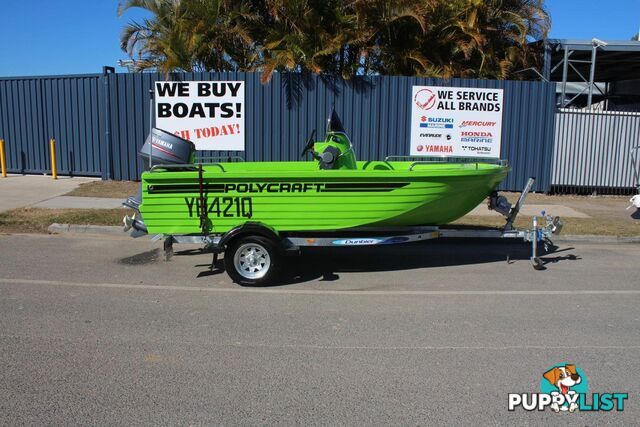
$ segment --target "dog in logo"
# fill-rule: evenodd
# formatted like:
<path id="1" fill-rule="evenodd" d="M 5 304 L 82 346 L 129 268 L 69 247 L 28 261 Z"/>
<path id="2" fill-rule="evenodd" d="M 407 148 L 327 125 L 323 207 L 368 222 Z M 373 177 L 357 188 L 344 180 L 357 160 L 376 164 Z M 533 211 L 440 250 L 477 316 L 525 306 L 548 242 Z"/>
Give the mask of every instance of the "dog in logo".
<path id="1" fill-rule="evenodd" d="M 572 387 L 580 383 L 582 380 L 576 369 L 576 365 L 566 364 L 568 365 L 555 367 L 544 373 L 543 377 L 560 390 L 551 393 L 551 397 L 561 394 L 567 399 L 569 395 L 575 395 L 575 391 L 571 390 Z M 560 407 L 558 403 L 554 403 L 550 406 L 555 412 L 564 411 L 574 412 L 578 407 L 578 403 L 573 403 L 568 406 L 564 406 Z"/>

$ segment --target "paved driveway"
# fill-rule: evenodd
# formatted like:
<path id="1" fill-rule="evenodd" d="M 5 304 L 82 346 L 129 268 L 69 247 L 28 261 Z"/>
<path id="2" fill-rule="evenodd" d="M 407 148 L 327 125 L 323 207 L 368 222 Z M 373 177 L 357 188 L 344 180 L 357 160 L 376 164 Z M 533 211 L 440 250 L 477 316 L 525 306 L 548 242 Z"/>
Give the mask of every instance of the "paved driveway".
<path id="1" fill-rule="evenodd" d="M 76 177 L 60 177 L 54 181 L 50 176 L 34 175 L 10 175 L 6 178 L 0 178 L 0 212 L 31 205 L 68 193 L 77 187 L 82 183 L 94 180 L 96 178 Z"/>
<path id="2" fill-rule="evenodd" d="M 640 422 L 638 395 L 640 391 L 640 283 L 638 276 L 639 244 L 562 243 L 555 253 L 546 256 L 547 270 L 536 272 L 528 265 L 528 247 L 505 242 L 431 242 L 404 246 L 314 253 L 296 261 L 286 284 L 266 289 L 242 288 L 230 283 L 226 275 L 208 273 L 209 257 L 187 249 L 165 263 L 157 243 L 113 237 L 27 236 L 0 236 L 0 423 L 113 424 L 458 424 L 631 424 Z M 577 363 L 588 378 L 590 392 L 628 392 L 631 396 L 623 413 L 566 413 L 507 411 L 508 392 L 538 392 L 542 373 L 551 365 L 561 362 Z"/>

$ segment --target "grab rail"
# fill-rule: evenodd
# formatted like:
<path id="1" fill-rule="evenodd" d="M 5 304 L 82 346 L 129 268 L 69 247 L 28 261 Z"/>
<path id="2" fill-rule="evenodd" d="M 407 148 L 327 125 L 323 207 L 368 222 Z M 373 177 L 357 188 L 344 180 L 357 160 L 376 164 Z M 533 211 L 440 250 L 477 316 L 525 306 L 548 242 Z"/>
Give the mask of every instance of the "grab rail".
<path id="1" fill-rule="evenodd" d="M 196 161 L 203 162 L 201 161 L 221 160 L 228 159 L 230 163 L 232 158 L 240 161 L 243 162 L 247 161 L 242 156 L 238 155 L 230 155 L 228 156 L 212 156 L 200 157 L 196 157 Z"/>
<path id="2" fill-rule="evenodd" d="M 389 161 L 393 160 L 400 161 L 411 161 L 429 163 L 461 163 L 465 162 L 472 163 L 479 163 L 498 164 L 505 167 L 509 161 L 502 159 L 484 159 L 476 157 L 455 156 L 451 157 L 420 156 L 405 156 L 393 155 L 391 156 L 386 156 L 384 161 Z M 426 160 L 413 160 L 417 158 L 422 158 Z"/>
<path id="3" fill-rule="evenodd" d="M 440 164 L 445 163 L 447 162 L 433 161 L 415 161 L 410 165 L 409 170 L 410 171 L 414 171 L 412 170 L 417 166 L 424 164 Z M 500 160 L 496 162 L 487 163 L 490 164 L 495 164 L 501 166 L 507 166 L 508 164 L 509 163 L 505 160 Z M 482 163 L 486 163 L 488 162 L 483 162 L 478 161 L 474 162 L 465 162 L 468 164 L 475 164 L 476 171 L 478 169 L 478 165 Z"/>
<path id="4" fill-rule="evenodd" d="M 214 162 L 215 163 L 210 163 L 202 164 L 204 163 L 194 164 L 163 164 L 155 165 L 151 167 L 150 172 L 155 172 L 159 169 L 183 169 L 188 168 L 193 169 L 190 171 L 197 171 L 196 166 L 200 165 L 205 166 L 215 166 L 220 168 L 222 172 L 226 172 L 222 164 Z"/>

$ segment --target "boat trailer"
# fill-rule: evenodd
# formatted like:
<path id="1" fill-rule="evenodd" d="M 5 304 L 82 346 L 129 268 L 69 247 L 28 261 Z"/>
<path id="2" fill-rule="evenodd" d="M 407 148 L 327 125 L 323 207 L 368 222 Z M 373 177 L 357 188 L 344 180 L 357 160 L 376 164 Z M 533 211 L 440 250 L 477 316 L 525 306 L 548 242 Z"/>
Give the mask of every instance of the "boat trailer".
<path id="1" fill-rule="evenodd" d="M 461 228 L 432 226 L 414 227 L 377 228 L 365 227 L 329 232 L 278 233 L 265 225 L 250 221 L 224 234 L 194 235 L 154 235 L 152 241 L 164 241 L 165 260 L 169 260 L 173 255 L 173 244 L 203 244 L 203 251 L 213 252 L 211 270 L 215 269 L 219 253 L 225 253 L 229 257 L 248 256 L 229 252 L 231 246 L 234 251 L 238 251 L 238 245 L 229 245 L 237 237 L 248 237 L 255 236 L 271 241 L 283 255 L 299 255 L 301 247 L 344 247 L 400 244 L 442 238 L 520 239 L 531 244 L 531 252 L 530 261 L 534 269 L 539 270 L 544 269 L 543 262 L 538 256 L 538 245 L 543 244 L 546 250 L 551 243 L 551 235 L 560 233 L 563 225 L 559 217 L 553 217 L 542 212 L 543 225 L 534 215 L 531 229 L 515 229 L 514 223 L 535 181 L 532 176 L 528 181 L 515 204 L 511 205 L 506 198 L 495 192 L 489 197 L 488 208 L 501 214 L 507 219 L 503 228 Z M 132 237 L 139 237 L 146 234 L 145 225 L 134 217 L 125 217 L 125 231 L 133 227 Z M 125 207 L 136 208 L 125 201 Z"/>

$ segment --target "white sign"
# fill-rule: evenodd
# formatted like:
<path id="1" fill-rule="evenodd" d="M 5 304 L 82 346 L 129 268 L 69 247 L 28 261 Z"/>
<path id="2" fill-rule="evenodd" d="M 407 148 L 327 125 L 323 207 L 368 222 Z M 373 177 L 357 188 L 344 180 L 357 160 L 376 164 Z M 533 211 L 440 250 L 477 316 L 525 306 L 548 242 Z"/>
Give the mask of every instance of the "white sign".
<path id="1" fill-rule="evenodd" d="M 500 158 L 503 103 L 503 89 L 491 89 L 448 87 L 413 86 L 412 96 L 411 137 L 410 156 L 446 156 Z"/>
<path id="2" fill-rule="evenodd" d="M 160 81 L 155 83 L 155 111 L 156 127 L 194 142 L 197 150 L 223 150 L 244 151 L 245 132 L 244 119 L 245 112 L 244 99 L 244 82 L 238 81 L 190 81 L 186 82 Z"/>

